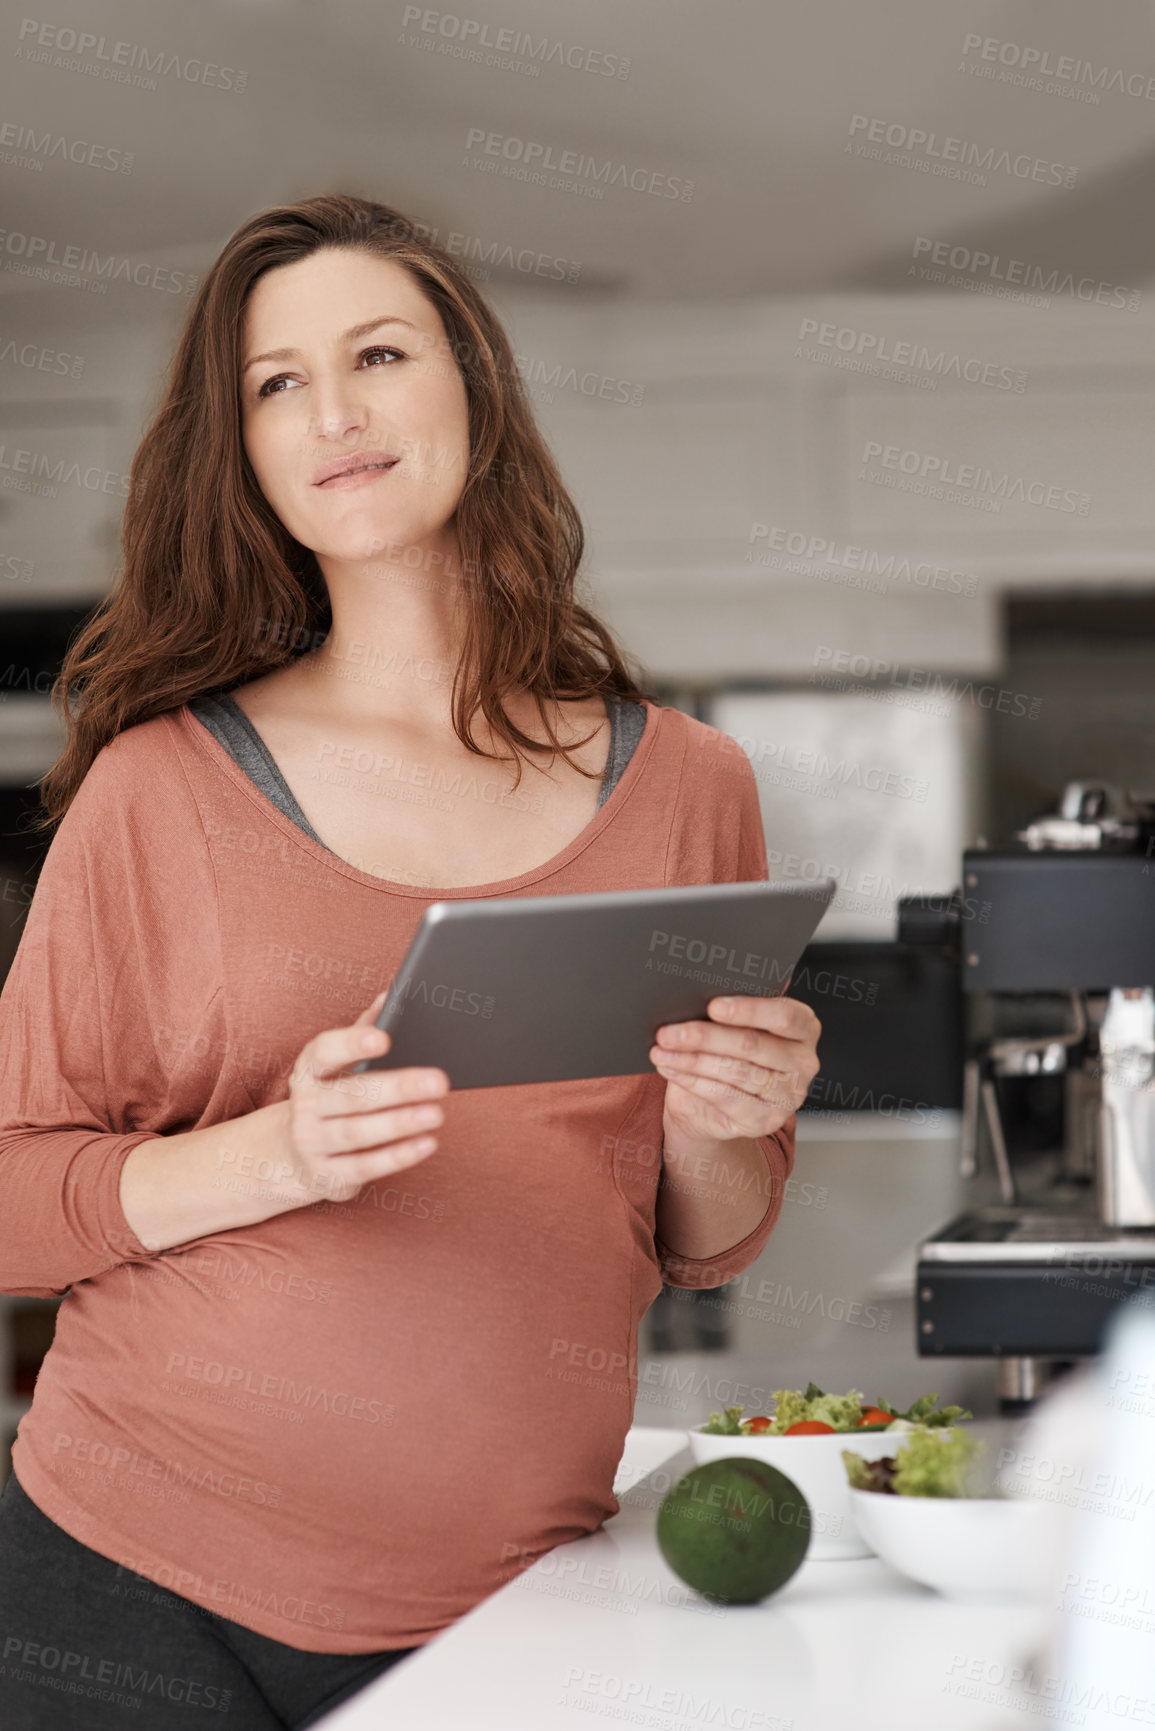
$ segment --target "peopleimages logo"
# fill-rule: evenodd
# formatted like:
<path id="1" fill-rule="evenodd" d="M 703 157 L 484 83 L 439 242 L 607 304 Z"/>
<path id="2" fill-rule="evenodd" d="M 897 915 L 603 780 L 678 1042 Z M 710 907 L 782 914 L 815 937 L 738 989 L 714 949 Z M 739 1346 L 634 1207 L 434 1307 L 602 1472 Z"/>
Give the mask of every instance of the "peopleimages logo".
<path id="1" fill-rule="evenodd" d="M 413 1001 L 470 1015 L 480 1015 L 484 1020 L 492 1017 L 495 1005 L 495 997 L 444 983 L 431 983 L 424 978 L 406 980 L 397 996 L 396 1003 Z"/>
<path id="2" fill-rule="evenodd" d="M 118 1485 L 130 1484 L 133 1479 L 169 1482 L 222 1496 L 270 1507 L 278 1507 L 282 1494 L 281 1487 L 228 1470 L 214 1471 L 210 1468 L 141 1453 L 137 1450 L 88 1438 L 74 1438 L 70 1433 L 58 1432 L 53 1443 L 54 1470 L 59 1470 L 59 1458 L 62 1454 L 79 1462 L 89 1462 L 96 1468 L 108 1468 L 111 1475 L 119 1475 Z"/>
<path id="3" fill-rule="evenodd" d="M 750 550 L 758 542 L 765 543 L 755 551 L 747 550 L 746 562 L 756 561 L 780 568 L 820 576 L 825 568 L 834 568 L 851 586 L 868 585 L 877 593 L 886 593 L 888 584 L 905 582 L 919 588 L 974 597 L 978 591 L 978 576 L 856 544 L 841 542 L 806 531 L 754 522 L 748 536 Z M 787 560 L 776 556 L 783 552 L 790 556 Z"/>
<path id="4" fill-rule="evenodd" d="M 7 363 L 31 369 L 78 378 L 84 373 L 85 358 L 29 342 L 18 345 L 16 340 L 11 338 L 0 338 L 0 363 Z"/>
<path id="5" fill-rule="evenodd" d="M 1078 168 L 990 146 L 982 146 L 970 140 L 939 134 L 901 123 L 855 114 L 850 119 L 849 140 L 843 150 L 873 160 L 882 160 L 985 186 L 987 172 L 1005 173 L 1013 177 L 1066 188 L 1075 187 Z"/>
<path id="6" fill-rule="evenodd" d="M 113 280 L 121 280 L 167 293 L 191 295 L 199 279 L 191 273 L 152 265 L 142 261 L 135 264 L 127 257 L 113 254 L 103 256 L 91 249 L 75 245 L 66 245 L 59 251 L 55 239 L 0 228 L 0 249 L 10 260 L 21 260 L 20 264 L 4 262 L 3 269 L 17 269 L 28 275 L 45 276 L 49 269 L 95 276 L 102 286 Z"/>
<path id="7" fill-rule="evenodd" d="M 855 680 L 884 681 L 890 686 L 930 695 L 940 695 L 957 702 L 971 702 L 982 708 L 1038 719 L 1043 699 L 987 684 L 976 685 L 970 679 L 960 681 L 958 675 L 948 678 L 938 671 L 918 668 L 825 645 L 816 645 L 811 666 L 850 676 L 851 689 Z M 836 683 L 819 674 L 812 674 L 809 683 L 836 684 L 837 690 L 846 688 L 846 681 Z M 869 695 L 874 686 L 862 688 L 861 695 Z"/>
<path id="8" fill-rule="evenodd" d="M 0 159 L 12 166 L 42 169 L 44 160 L 54 157 L 80 165 L 111 172 L 132 173 L 135 154 L 119 147 L 107 146 L 46 131 L 40 133 L 31 126 L 12 122 L 0 123 Z"/>
<path id="9" fill-rule="evenodd" d="M 940 377 L 1022 394 L 1026 388 L 1028 375 L 1024 370 L 941 349 L 933 350 L 924 343 L 894 339 L 881 334 L 804 317 L 799 330 L 800 344 L 812 339 L 824 349 L 838 351 L 838 360 L 851 357 L 877 376 L 881 366 L 890 363 L 883 376 L 899 376 L 901 368 L 934 375 L 933 380 L 923 381 L 933 387 Z M 808 352 L 804 358 L 820 358 Z"/>
<path id="10" fill-rule="evenodd" d="M 557 186 L 567 182 L 590 182 L 589 195 L 600 197 L 603 186 L 618 186 L 654 196 L 691 202 L 694 194 L 694 182 L 609 159 L 601 161 L 575 150 L 562 150 L 556 154 L 552 146 L 474 127 L 467 130 L 466 152 L 480 147 L 482 158 L 502 159 L 507 169 L 516 167 L 519 177 L 541 185 Z M 486 163 L 483 159 L 477 165 L 500 171 L 500 162 Z M 463 166 L 475 166 L 467 155 Z M 547 181 L 548 173 L 556 178 Z"/>
<path id="11" fill-rule="evenodd" d="M 732 747 L 745 753 L 754 767 L 756 777 L 770 785 L 806 792 L 820 791 L 825 783 L 824 797 L 837 798 L 842 787 L 850 786 L 925 803 L 928 795 L 928 783 L 883 767 L 845 758 L 833 759 L 820 749 L 804 747 L 795 742 L 779 742 L 742 735 L 725 736 L 729 743 L 718 747 L 720 772 L 725 773 L 724 754 Z M 780 773 L 765 774 L 761 766 L 768 761 L 779 770 L 797 772 L 809 780 L 799 780 L 797 775 L 784 779 Z"/>
<path id="12" fill-rule="evenodd" d="M 229 1391 L 243 1391 L 268 1399 L 281 1400 L 316 1411 L 322 1411 L 375 1423 L 393 1423 L 392 1406 L 385 1407 L 381 1400 L 351 1395 L 345 1391 L 331 1391 L 320 1385 L 298 1384 L 290 1378 L 276 1373 L 261 1374 L 248 1367 L 230 1365 L 173 1350 L 168 1356 L 166 1370 L 169 1375 L 183 1377 L 188 1383 L 199 1383 Z M 169 1384 L 167 1378 L 160 1386 L 167 1391 Z"/>
<path id="13" fill-rule="evenodd" d="M 866 440 L 861 461 L 865 464 L 877 463 L 884 470 L 930 482 L 932 486 L 944 489 L 954 488 L 986 499 L 993 509 L 1000 509 L 1003 502 L 1009 500 L 1086 516 L 1090 511 L 1092 500 L 1089 494 L 1077 490 L 992 470 L 981 465 L 960 463 L 949 457 Z M 864 471 L 859 478 L 873 479 Z"/>
<path id="14" fill-rule="evenodd" d="M 445 50 L 451 43 L 464 58 L 512 69 L 516 62 L 529 62 L 535 76 L 544 63 L 623 80 L 629 77 L 631 62 L 629 58 L 543 36 L 537 40 L 528 32 L 509 27 L 492 26 L 489 21 L 443 13 L 416 5 L 406 5 L 402 19 L 402 32 L 412 24 L 427 39 L 420 45 Z M 490 51 L 486 57 L 479 50 Z"/>
<path id="15" fill-rule="evenodd" d="M 24 491 L 42 492 L 53 498 L 59 485 L 77 485 L 90 492 L 112 493 L 127 498 L 131 490 L 130 477 L 92 464 L 82 466 L 79 462 L 53 457 L 47 453 L 18 447 L 12 449 L 0 442 L 0 486 L 17 488 Z"/>
<path id="16" fill-rule="evenodd" d="M 983 292 L 1016 295 L 1021 291 L 1032 291 L 1043 297 L 1063 293 L 1081 300 L 1133 312 L 1138 310 L 1141 297 L 1140 291 L 1089 277 L 1075 278 L 1072 272 L 1000 255 L 919 235 L 913 242 L 912 259 L 923 263 L 911 263 L 907 273 L 928 281 L 949 282 L 952 287 L 973 281 L 977 287 L 987 282 L 1000 286 L 996 288 L 984 288 Z"/>
<path id="17" fill-rule="evenodd" d="M 967 71 L 978 71 L 983 61 L 1024 75 L 1022 81 L 1027 87 L 1062 94 L 1062 87 L 1089 87 L 1096 100 L 1099 92 L 1105 91 L 1148 101 L 1155 100 L 1155 76 L 1145 72 L 1125 72 L 1122 68 L 1098 65 L 1076 57 L 1052 54 L 1051 50 L 969 33 L 964 36 L 963 63 Z M 1043 80 L 1057 81 L 1045 86 Z"/>
<path id="18" fill-rule="evenodd" d="M 16 57 L 27 63 L 46 64 L 152 90 L 157 88 L 156 78 L 174 76 L 182 81 L 241 94 L 245 89 L 248 72 L 194 58 L 121 40 L 109 44 L 108 38 L 67 26 L 24 18 L 19 27 Z"/>
<path id="19" fill-rule="evenodd" d="M 652 958 L 657 951 L 663 960 L 679 958 L 711 968 L 720 967 L 725 971 L 764 981 L 768 979 L 775 984 L 784 983 L 789 976 L 790 969 L 782 969 L 775 958 L 748 952 L 742 955 L 723 943 L 708 944 L 703 940 L 653 929 L 649 949 Z"/>
<path id="20" fill-rule="evenodd" d="M 158 1695 L 180 1704 L 223 1713 L 229 1712 L 232 1690 L 125 1662 L 10 1636 L 5 1641 L 0 1672 L 27 1682 L 47 1683 L 65 1693 L 106 1700 L 135 1709 L 141 1707 L 143 1695 Z M 29 1668 L 22 1673 L 16 1665 Z M 38 1666 L 41 1674 L 31 1669 Z"/>

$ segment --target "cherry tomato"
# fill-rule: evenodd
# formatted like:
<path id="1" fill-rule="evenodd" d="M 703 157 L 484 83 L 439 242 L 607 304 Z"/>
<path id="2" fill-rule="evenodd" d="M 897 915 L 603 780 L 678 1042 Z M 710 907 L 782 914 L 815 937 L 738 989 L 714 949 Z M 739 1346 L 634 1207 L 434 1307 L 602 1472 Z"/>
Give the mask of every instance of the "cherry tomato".
<path id="1" fill-rule="evenodd" d="M 876 1407 L 868 1407 L 863 1411 L 863 1415 L 859 1422 L 859 1426 L 876 1425 L 884 1425 L 892 1422 L 892 1415 Z"/>
<path id="2" fill-rule="evenodd" d="M 785 1431 L 783 1435 L 807 1435 L 834 1434 L 834 1427 L 821 1421 L 808 1420 L 796 1422 Z"/>
<path id="3" fill-rule="evenodd" d="M 748 1434 L 763 1434 L 770 1429 L 772 1421 L 768 1416 L 758 1415 L 748 1420 L 749 1430 Z"/>

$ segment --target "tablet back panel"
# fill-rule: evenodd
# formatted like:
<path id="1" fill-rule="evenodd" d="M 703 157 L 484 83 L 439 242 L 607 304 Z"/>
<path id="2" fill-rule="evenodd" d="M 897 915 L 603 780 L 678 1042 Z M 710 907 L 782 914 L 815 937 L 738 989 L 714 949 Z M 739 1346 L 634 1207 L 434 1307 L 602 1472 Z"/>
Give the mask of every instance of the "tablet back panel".
<path id="1" fill-rule="evenodd" d="M 376 1022 L 392 1035 L 389 1053 L 354 1066 L 355 1070 L 426 1065 L 444 1068 L 454 1089 L 654 1072 L 648 1054 L 659 1025 L 706 1018 L 707 1001 L 718 995 L 778 996 L 835 891 L 832 878 L 794 884 L 743 883 L 587 894 L 432 903 L 427 909 Z"/>

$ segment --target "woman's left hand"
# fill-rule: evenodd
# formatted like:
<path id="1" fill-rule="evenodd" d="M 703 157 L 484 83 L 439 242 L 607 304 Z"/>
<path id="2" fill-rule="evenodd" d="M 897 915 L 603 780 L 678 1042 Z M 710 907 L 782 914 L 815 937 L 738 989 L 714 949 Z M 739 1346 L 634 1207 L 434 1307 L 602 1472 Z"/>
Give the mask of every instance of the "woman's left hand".
<path id="1" fill-rule="evenodd" d="M 706 1141 L 764 1137 L 777 1131 L 801 1105 L 820 1066 L 816 1050 L 822 1026 L 809 1006 L 787 997 L 759 997 L 712 998 L 706 1009 L 710 1020 L 663 1024 L 648 1055 L 667 1082 L 664 1111 L 664 1130 L 675 1129 L 681 1136 Z"/>

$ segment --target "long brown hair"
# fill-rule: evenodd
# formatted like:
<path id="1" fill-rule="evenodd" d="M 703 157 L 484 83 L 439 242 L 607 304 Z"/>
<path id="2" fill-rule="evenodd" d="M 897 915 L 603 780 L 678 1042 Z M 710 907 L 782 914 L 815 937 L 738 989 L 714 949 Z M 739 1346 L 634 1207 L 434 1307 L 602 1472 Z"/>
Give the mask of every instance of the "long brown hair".
<path id="1" fill-rule="evenodd" d="M 507 338 L 496 316 L 458 262 L 399 212 L 354 195 L 328 194 L 258 212 L 234 233 L 200 285 L 174 355 L 162 400 L 134 456 L 122 528 L 123 562 L 120 580 L 84 623 L 67 653 L 51 693 L 68 729 L 65 750 L 39 783 L 45 814 L 31 827 L 48 830 L 60 821 L 99 751 L 121 731 L 211 691 L 225 690 L 284 664 L 321 641 L 332 623 L 328 595 L 316 556 L 287 532 L 260 491 L 242 443 L 239 388 L 244 312 L 259 276 L 325 248 L 358 248 L 404 266 L 439 312 L 467 393 L 471 456 L 455 523 L 464 581 L 463 648 L 452 692 L 454 731 L 469 751 L 495 758 L 474 742 L 469 726 L 478 709 L 521 766 L 522 751 L 557 752 L 584 773 L 558 739 L 546 704 L 601 693 L 654 698 L 639 687 L 611 633 L 573 594 L 585 544 L 581 521 L 531 411 Z M 506 714 L 502 696 L 520 690 L 533 694 L 550 743 L 530 739 Z"/>

